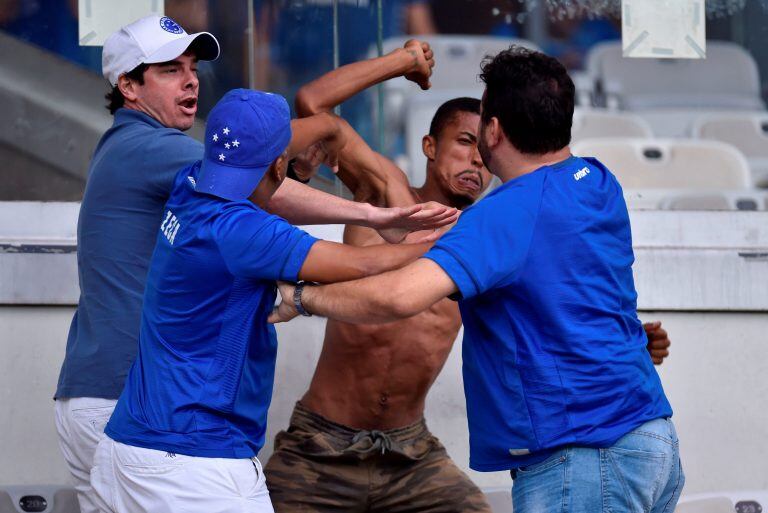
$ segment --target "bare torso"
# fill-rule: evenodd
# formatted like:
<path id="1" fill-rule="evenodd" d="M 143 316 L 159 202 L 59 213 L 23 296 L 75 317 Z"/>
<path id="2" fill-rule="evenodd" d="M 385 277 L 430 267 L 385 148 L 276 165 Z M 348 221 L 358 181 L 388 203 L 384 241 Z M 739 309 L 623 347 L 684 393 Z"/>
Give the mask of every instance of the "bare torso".
<path id="1" fill-rule="evenodd" d="M 386 324 L 374 325 L 354 325 L 332 320 L 327 323 L 323 349 L 309 389 L 301 400 L 306 407 L 333 421 L 353 428 L 386 430 L 405 426 L 418 420 L 423 416 L 426 395 L 448 357 L 461 325 L 461 319 L 457 303 L 445 298 L 417 316 Z M 345 232 L 345 241 L 360 245 L 378 244 L 384 241 L 373 231 L 365 228 L 352 227 Z"/>

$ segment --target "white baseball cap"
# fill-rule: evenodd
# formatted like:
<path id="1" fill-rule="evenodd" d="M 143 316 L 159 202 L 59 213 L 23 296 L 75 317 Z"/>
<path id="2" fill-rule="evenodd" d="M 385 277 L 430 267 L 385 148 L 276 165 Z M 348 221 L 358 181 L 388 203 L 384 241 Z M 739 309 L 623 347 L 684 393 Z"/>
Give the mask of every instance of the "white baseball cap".
<path id="1" fill-rule="evenodd" d="M 175 59 L 186 51 L 195 42 L 196 57 L 200 60 L 216 60 L 220 52 L 219 43 L 213 35 L 207 32 L 189 34 L 171 18 L 151 15 L 123 27 L 108 37 L 103 46 L 102 63 L 103 75 L 113 86 L 117 84 L 119 76 L 132 70 L 142 63 L 149 64 L 165 62 Z"/>

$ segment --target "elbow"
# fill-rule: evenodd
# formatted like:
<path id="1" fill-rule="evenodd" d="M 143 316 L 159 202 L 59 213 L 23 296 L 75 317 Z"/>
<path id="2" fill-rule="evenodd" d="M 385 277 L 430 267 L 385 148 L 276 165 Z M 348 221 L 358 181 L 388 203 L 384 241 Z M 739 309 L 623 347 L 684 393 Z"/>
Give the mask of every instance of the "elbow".
<path id="1" fill-rule="evenodd" d="M 419 313 L 420 310 L 414 299 L 407 294 L 400 290 L 403 287 L 395 286 L 382 293 L 379 303 L 379 310 L 382 316 L 385 320 L 382 322 L 388 322 L 411 317 Z"/>
<path id="2" fill-rule="evenodd" d="M 295 105 L 296 111 L 299 117 L 305 117 L 320 113 L 320 107 L 319 103 L 308 87 L 306 86 L 300 88 L 295 99 Z"/>

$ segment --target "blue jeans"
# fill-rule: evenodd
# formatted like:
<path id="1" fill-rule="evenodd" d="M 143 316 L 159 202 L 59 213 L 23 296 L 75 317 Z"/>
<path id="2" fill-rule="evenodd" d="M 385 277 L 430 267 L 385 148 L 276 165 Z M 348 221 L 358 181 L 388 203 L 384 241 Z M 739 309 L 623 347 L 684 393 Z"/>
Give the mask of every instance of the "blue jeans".
<path id="1" fill-rule="evenodd" d="M 609 448 L 564 447 L 542 462 L 512 471 L 514 485 L 512 490 L 514 513 L 672 513 L 679 498 L 685 480 L 679 457 L 679 443 L 672 421 L 668 419 L 657 419 L 646 423 L 624 436 Z"/>

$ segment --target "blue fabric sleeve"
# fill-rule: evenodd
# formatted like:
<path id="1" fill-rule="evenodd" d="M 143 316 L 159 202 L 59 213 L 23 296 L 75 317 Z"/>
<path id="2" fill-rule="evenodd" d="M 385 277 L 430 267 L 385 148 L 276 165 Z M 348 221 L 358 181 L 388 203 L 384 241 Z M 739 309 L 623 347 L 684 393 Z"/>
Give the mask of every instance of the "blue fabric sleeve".
<path id="1" fill-rule="evenodd" d="M 153 138 L 144 150 L 144 158 L 145 164 L 144 168 L 151 171 L 146 178 L 152 193 L 165 198 L 169 196 L 174 184 L 174 180 L 178 172 L 196 161 L 201 160 L 203 156 L 203 144 L 177 130 L 169 129 L 158 130 L 157 136 Z"/>
<path id="2" fill-rule="evenodd" d="M 296 281 L 300 270 L 312 246 L 318 240 L 279 217 L 267 213 L 250 205 L 239 203 L 232 203 L 224 207 L 223 213 L 214 220 L 212 230 L 223 259 L 231 273 L 236 276 L 257 279 Z"/>
<path id="3" fill-rule="evenodd" d="M 540 189 L 539 180 L 527 180 L 519 184 L 510 184 L 507 188 L 485 198 L 462 214 L 456 226 L 446 233 L 424 257 L 433 260 L 450 276 L 459 290 L 462 298 L 467 299 L 497 287 L 508 285 L 516 279 L 527 258 L 538 212 L 540 195 L 534 189 Z"/>

